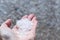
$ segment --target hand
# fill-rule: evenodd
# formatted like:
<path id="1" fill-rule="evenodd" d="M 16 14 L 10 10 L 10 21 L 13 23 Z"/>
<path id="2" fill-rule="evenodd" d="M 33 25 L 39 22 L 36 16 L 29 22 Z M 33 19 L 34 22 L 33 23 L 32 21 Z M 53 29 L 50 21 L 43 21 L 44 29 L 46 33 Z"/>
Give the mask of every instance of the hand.
<path id="1" fill-rule="evenodd" d="M 35 32 L 37 24 L 36 16 L 33 14 L 29 14 L 31 15 L 26 15 L 21 18 L 27 18 L 32 21 L 34 25 L 32 26 L 32 30 L 28 32 L 28 36 L 27 36 L 24 38 L 20 38 L 20 37 L 19 33 L 17 33 L 19 28 L 18 28 L 16 24 L 13 28 L 14 29 L 10 29 L 11 23 L 11 19 L 9 19 L 2 24 L 0 28 L 1 33 L 3 40 L 8 40 L 6 39 L 11 40 L 23 40 L 21 39 L 26 40 L 33 39 L 34 40 L 35 34 Z"/>

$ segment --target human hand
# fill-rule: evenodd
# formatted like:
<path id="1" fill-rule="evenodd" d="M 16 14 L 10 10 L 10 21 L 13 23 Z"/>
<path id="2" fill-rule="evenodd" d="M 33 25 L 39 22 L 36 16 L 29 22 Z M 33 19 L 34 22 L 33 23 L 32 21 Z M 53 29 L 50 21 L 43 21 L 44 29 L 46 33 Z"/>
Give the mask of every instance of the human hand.
<path id="1" fill-rule="evenodd" d="M 37 24 L 36 16 L 33 14 L 29 14 L 31 15 L 26 15 L 21 18 L 27 18 L 32 21 L 34 25 L 32 27 L 31 31 L 29 31 L 27 36 L 24 38 L 20 38 L 20 37 L 19 33 L 16 32 L 20 32 L 17 30 L 19 29 L 16 24 L 13 28 L 13 29 L 8 28 L 11 26 L 11 19 L 9 19 L 2 24 L 0 28 L 1 33 L 3 40 L 23 40 L 21 39 L 26 40 L 33 39 L 34 40 L 35 34 L 35 32 Z"/>

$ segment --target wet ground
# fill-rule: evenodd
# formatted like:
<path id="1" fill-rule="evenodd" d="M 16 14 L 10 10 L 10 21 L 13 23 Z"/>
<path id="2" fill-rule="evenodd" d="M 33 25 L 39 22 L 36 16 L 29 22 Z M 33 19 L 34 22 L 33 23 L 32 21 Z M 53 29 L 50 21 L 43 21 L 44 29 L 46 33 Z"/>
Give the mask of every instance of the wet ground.
<path id="1" fill-rule="evenodd" d="M 14 26 L 16 22 L 14 22 L 18 19 L 21 19 L 22 16 L 28 14 L 26 15 L 33 13 L 37 16 L 38 24 L 36 32 L 36 36 L 35 40 L 60 40 L 60 0 L 0 0 L 0 25 L 6 20 L 10 18 L 11 20 L 12 18 L 12 23 L 13 23 L 11 27 Z"/>

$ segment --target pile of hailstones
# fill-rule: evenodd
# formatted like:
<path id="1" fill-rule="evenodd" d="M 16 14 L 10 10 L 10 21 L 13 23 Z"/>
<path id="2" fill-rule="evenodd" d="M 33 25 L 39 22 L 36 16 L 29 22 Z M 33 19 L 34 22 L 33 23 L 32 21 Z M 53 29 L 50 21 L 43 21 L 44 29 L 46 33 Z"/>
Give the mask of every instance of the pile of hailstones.
<path id="1" fill-rule="evenodd" d="M 16 24 L 19 28 L 18 31 L 19 31 L 21 36 L 26 35 L 24 34 L 28 34 L 25 32 L 29 32 L 27 31 L 31 30 L 33 24 L 32 21 L 28 20 L 30 19 L 25 18 L 24 19 L 18 20 L 16 23 Z"/>

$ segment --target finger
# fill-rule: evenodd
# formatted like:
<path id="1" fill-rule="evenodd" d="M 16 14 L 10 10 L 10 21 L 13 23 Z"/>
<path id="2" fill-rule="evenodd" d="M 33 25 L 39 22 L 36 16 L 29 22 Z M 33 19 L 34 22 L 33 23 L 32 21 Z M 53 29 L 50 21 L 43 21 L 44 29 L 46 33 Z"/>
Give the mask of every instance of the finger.
<path id="1" fill-rule="evenodd" d="M 36 16 L 32 20 L 33 23 L 35 24 L 33 26 L 35 26 L 33 28 L 35 29 L 37 24 Z M 34 28 L 35 27 L 35 28 Z"/>
<path id="2" fill-rule="evenodd" d="M 32 28 L 33 33 L 34 32 L 36 31 L 37 23 L 37 22 L 36 20 Z"/>
<path id="3" fill-rule="evenodd" d="M 34 22 L 32 29 L 34 31 L 35 31 L 37 26 L 38 20 L 37 22 L 36 18 L 35 16 L 32 20 L 33 24 Z"/>
<path id="4" fill-rule="evenodd" d="M 31 21 L 34 16 L 34 14 L 30 14 L 28 17 L 29 21 L 30 19 Z"/>
<path id="5" fill-rule="evenodd" d="M 9 19 L 2 24 L 2 25 L 6 25 L 4 26 L 10 27 L 11 25 L 11 19 Z"/>
<path id="6" fill-rule="evenodd" d="M 35 22 L 36 18 L 36 16 L 34 16 L 32 20 L 32 22 Z"/>

